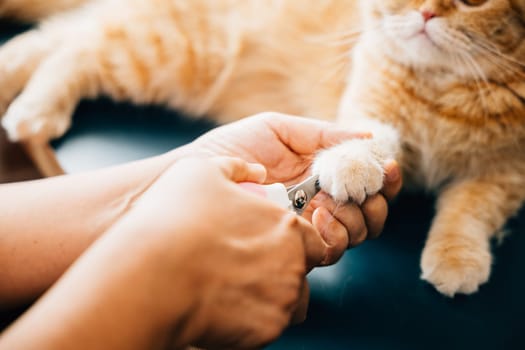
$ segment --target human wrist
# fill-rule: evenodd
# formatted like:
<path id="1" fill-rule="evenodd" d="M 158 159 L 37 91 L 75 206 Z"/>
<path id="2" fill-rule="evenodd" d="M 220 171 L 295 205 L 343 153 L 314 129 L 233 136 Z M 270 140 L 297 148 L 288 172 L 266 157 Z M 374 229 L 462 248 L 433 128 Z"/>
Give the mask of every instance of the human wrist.
<path id="1" fill-rule="evenodd" d="M 195 141 L 179 147 L 165 153 L 158 157 L 164 164 L 168 165 L 168 167 L 179 161 L 183 159 L 192 157 L 197 158 L 206 158 L 211 157 L 217 155 L 199 143 Z"/>
<path id="2" fill-rule="evenodd" d="M 176 339 L 181 346 L 189 344 L 193 338 L 187 330 L 188 316 L 192 309 L 192 299 L 187 297 L 184 277 L 176 274 L 170 275 L 166 269 L 160 270 L 163 259 L 154 259 L 153 254 L 142 254 L 137 248 L 142 244 L 137 240 L 135 245 L 130 245 L 128 240 L 121 240 L 122 236 L 131 232 L 123 232 L 117 227 L 101 237 L 72 267 L 42 299 L 32 307 L 24 318 L 3 334 L 0 343 L 7 348 L 32 348 L 49 349 L 60 348 L 137 349 L 152 349 L 171 348 L 172 339 Z M 168 279 L 181 290 L 174 292 L 163 285 Z"/>
<path id="3" fill-rule="evenodd" d="M 135 305 L 147 305 L 143 309 L 143 313 L 148 313 L 150 328 L 149 333 L 158 339 L 164 339 L 169 342 L 170 348 L 183 348 L 194 342 L 198 336 L 198 329 L 195 325 L 193 314 L 199 308 L 199 304 L 202 297 L 202 287 L 198 282 L 204 279 L 196 276 L 197 271 L 193 268 L 198 242 L 187 221 L 175 214 L 170 217 L 172 222 L 147 220 L 147 209 L 138 204 L 140 209 L 131 211 L 110 230 L 106 235 L 115 242 L 113 246 L 126 251 L 126 257 L 124 261 L 125 271 L 117 275 L 129 277 L 120 281 L 112 281 L 115 290 L 125 290 L 126 286 L 134 286 L 132 293 L 139 302 L 134 302 Z M 163 240 L 157 240 L 156 233 L 175 231 L 179 237 L 173 245 L 162 244 Z M 142 304 L 139 300 L 151 300 L 151 303 Z M 108 258 L 113 255 L 107 254 Z M 136 314 L 142 313 L 137 310 Z M 193 234 L 184 234 L 189 232 Z"/>

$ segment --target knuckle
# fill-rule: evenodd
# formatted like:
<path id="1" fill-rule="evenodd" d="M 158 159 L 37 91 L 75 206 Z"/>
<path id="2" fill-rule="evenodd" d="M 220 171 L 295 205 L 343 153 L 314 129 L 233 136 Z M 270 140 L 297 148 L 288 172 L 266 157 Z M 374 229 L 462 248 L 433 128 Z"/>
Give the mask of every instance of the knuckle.
<path id="1" fill-rule="evenodd" d="M 372 197 L 366 202 L 363 207 L 363 211 L 367 219 L 378 219 L 385 220 L 388 210 L 388 206 L 385 198 L 381 195 L 377 195 Z"/>
<path id="2" fill-rule="evenodd" d="M 368 229 L 365 227 L 361 230 L 359 234 L 358 234 L 354 237 L 353 238 L 350 243 L 350 247 L 354 247 L 358 246 L 364 242 L 365 242 L 368 236 Z"/>
<path id="3" fill-rule="evenodd" d="M 364 205 L 369 209 L 373 211 L 378 211 L 383 210 L 386 205 L 386 199 L 381 195 L 379 193 L 368 198 Z"/>

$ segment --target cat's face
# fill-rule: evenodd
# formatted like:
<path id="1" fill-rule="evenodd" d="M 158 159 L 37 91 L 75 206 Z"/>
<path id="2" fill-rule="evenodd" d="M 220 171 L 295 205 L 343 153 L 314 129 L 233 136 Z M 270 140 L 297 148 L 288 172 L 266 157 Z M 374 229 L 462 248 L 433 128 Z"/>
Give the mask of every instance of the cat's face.
<path id="1" fill-rule="evenodd" d="M 501 64 L 501 57 L 497 58 L 500 53 L 522 63 L 525 59 L 523 45 L 525 34 L 525 0 L 367 0 L 363 2 L 368 32 L 373 41 L 394 59 L 415 67 L 441 67 L 470 72 L 477 69 L 486 69 Z"/>

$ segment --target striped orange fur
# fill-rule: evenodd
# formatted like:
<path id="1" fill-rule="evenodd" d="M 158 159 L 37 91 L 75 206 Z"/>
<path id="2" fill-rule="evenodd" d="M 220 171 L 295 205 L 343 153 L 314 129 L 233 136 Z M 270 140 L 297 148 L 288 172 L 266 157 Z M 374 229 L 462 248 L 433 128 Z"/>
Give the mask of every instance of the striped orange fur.
<path id="1" fill-rule="evenodd" d="M 488 280 L 492 261 L 488 242 L 520 207 L 525 197 L 525 22 L 525 0 L 490 0 L 473 2 L 458 0 L 125 0 L 5 0 L 0 3 L 0 15 L 30 20 L 58 14 L 42 21 L 41 25 L 8 43 L 0 51 L 0 112 L 7 111 L 2 122 L 13 139 L 47 140 L 61 135 L 69 126 L 71 113 L 79 99 L 104 95 L 141 104 L 163 104 L 198 116 L 207 115 L 222 123 L 267 110 L 331 120 L 350 127 L 372 129 L 375 139 L 349 142 L 322 153 L 313 169 L 321 175 L 323 188 L 339 199 L 359 200 L 378 191 L 382 181 L 382 168 L 388 157 L 399 159 L 409 185 L 425 187 L 439 192 L 438 210 L 421 260 L 422 276 L 444 294 L 471 293 Z"/>

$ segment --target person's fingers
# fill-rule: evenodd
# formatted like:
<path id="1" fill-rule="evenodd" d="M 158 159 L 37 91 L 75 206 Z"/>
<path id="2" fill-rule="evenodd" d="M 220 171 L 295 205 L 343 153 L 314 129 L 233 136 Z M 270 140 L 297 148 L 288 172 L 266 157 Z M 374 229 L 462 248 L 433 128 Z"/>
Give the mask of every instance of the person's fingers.
<path id="1" fill-rule="evenodd" d="M 387 200 L 391 200 L 398 195 L 401 189 L 402 185 L 402 176 L 400 168 L 398 164 L 394 159 L 386 164 L 384 168 L 385 170 L 385 177 L 384 186 L 381 192 L 383 193 Z"/>
<path id="2" fill-rule="evenodd" d="M 282 142 L 295 153 L 305 155 L 310 155 L 317 152 L 322 149 L 331 147 L 353 138 L 368 138 L 372 137 L 371 133 L 364 131 L 353 131 L 336 126 L 334 123 L 275 113 L 266 113 L 261 116 Z"/>
<path id="3" fill-rule="evenodd" d="M 230 180 L 237 183 L 242 182 L 246 182 L 263 183 L 266 178 L 267 171 L 263 165 L 254 163 L 249 163 L 239 158 L 229 157 L 218 157 L 214 158 L 214 162 L 219 166 L 225 176 Z"/>
<path id="4" fill-rule="evenodd" d="M 344 226 L 336 219 L 335 219 L 327 209 L 323 207 L 319 207 L 314 212 L 312 218 L 313 224 L 320 233 L 327 245 L 326 254 L 324 260 L 319 264 L 323 266 L 334 264 L 341 258 L 349 246 L 349 237 L 348 232 Z"/>
<path id="5" fill-rule="evenodd" d="M 361 207 L 365 222 L 368 229 L 368 239 L 374 239 L 378 237 L 383 230 L 384 226 L 388 213 L 388 205 L 386 199 L 381 194 L 377 194 L 368 198 Z"/>
<path id="6" fill-rule="evenodd" d="M 291 232 L 300 232 L 304 247 L 307 271 L 309 271 L 313 268 L 320 265 L 326 258 L 327 252 L 327 245 L 317 230 L 305 219 L 291 212 L 286 216 L 289 218 L 289 222 L 292 227 Z"/>
<path id="7" fill-rule="evenodd" d="M 347 232 L 348 242 L 346 249 L 357 246 L 367 239 L 368 231 L 364 216 L 361 208 L 354 203 L 336 203 L 328 194 L 321 192 L 316 197 L 313 204 L 317 207 L 325 207 L 334 217 L 338 221 L 343 225 Z"/>
<path id="8" fill-rule="evenodd" d="M 292 325 L 301 323 L 305 321 L 307 316 L 308 309 L 310 297 L 310 290 L 308 281 L 305 277 L 304 279 L 302 287 L 296 309 L 292 315 L 291 322 Z"/>

